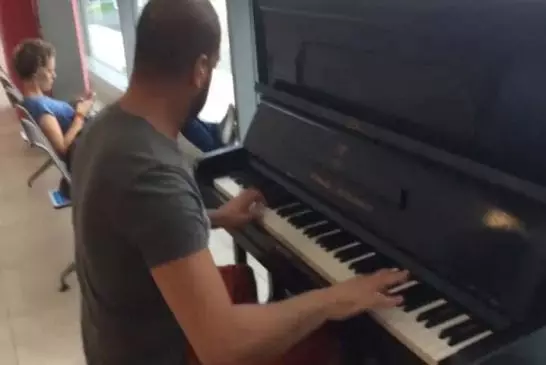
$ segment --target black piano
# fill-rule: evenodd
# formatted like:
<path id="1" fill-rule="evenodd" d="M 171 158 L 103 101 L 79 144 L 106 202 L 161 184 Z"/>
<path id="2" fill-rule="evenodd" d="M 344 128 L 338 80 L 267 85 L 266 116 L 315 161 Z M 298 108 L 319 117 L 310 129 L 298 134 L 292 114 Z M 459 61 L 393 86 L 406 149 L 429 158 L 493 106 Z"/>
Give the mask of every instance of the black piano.
<path id="1" fill-rule="evenodd" d="M 423 364 L 546 365 L 546 2 L 535 0 L 255 0 L 256 48 L 258 57 L 260 105 L 242 146 L 210 153 L 197 165 L 196 176 L 207 204 L 216 207 L 249 186 L 260 188 L 269 204 L 262 220 L 233 235 L 242 261 L 246 252 L 258 259 L 272 275 L 275 297 L 280 298 L 287 292 L 295 294 L 384 268 L 402 268 L 411 271 L 410 282 L 392 289 L 407 298 L 400 308 L 372 312 L 339 325 L 348 363 L 384 365 Z"/>

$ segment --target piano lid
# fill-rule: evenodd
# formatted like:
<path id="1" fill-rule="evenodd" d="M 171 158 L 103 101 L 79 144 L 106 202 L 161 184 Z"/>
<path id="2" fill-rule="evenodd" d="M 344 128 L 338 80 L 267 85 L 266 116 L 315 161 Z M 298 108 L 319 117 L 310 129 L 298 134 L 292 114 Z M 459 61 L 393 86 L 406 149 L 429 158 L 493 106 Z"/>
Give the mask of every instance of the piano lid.
<path id="1" fill-rule="evenodd" d="M 515 191 L 468 176 L 450 167 L 401 150 L 395 146 L 333 127 L 295 109 L 288 110 L 265 98 L 259 108 L 245 141 L 245 148 L 273 171 L 285 177 L 320 201 L 394 247 L 407 254 L 419 263 L 514 321 L 546 315 L 546 297 L 546 204 Z"/>
<path id="2" fill-rule="evenodd" d="M 419 140 L 539 183 L 546 184 L 546 124 L 544 120 L 546 113 L 546 3 L 531 0 L 427 0 L 416 2 L 396 0 L 377 1 L 373 0 L 255 0 L 260 83 L 267 86 Z"/>

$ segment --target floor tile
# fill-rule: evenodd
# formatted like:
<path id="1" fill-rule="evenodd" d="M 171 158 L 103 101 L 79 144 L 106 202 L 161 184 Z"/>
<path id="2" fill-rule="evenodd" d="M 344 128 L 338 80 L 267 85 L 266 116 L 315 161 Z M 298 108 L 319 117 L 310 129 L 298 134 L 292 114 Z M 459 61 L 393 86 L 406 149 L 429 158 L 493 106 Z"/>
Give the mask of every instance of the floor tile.
<path id="1" fill-rule="evenodd" d="M 44 154 L 37 150 L 29 149 L 20 136 L 20 125 L 0 104 L 0 180 L 0 365 L 83 365 L 79 328 L 79 299 L 77 290 L 62 294 L 58 292 L 58 275 L 73 258 L 73 237 L 70 210 L 56 211 L 50 206 L 47 191 L 58 186 L 60 174 L 52 167 L 36 180 L 32 188 L 27 187 L 27 179 L 45 160 Z M 71 282 L 75 284 L 75 277 L 70 277 Z"/>
<path id="2" fill-rule="evenodd" d="M 0 320 L 0 364 L 5 365 L 18 365 L 16 352 L 11 333 L 11 329 L 7 323 L 2 324 Z"/>
<path id="3" fill-rule="evenodd" d="M 8 317 L 9 313 L 8 308 L 8 302 L 6 293 L 6 289 L 4 283 L 4 272 L 5 271 L 0 268 L 0 327 L 4 325 L 8 322 Z"/>
<path id="4" fill-rule="evenodd" d="M 78 302 L 67 296 L 67 301 L 64 305 L 60 305 L 53 309 L 30 315 L 11 318 L 11 323 L 16 352 L 20 365 L 84 365 L 78 317 Z"/>

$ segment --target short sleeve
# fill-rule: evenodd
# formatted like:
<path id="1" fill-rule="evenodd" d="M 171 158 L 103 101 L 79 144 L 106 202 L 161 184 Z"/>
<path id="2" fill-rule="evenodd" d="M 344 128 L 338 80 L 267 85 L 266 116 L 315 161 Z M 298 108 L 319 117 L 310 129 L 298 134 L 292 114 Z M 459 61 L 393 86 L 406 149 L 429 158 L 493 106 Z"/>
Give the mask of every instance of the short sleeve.
<path id="1" fill-rule="evenodd" d="M 27 100 L 25 103 L 25 107 L 33 118 L 37 123 L 40 123 L 40 120 L 43 116 L 47 114 L 51 115 L 55 115 L 54 114 L 52 110 L 48 104 L 42 101 L 38 100 Z"/>
<path id="2" fill-rule="evenodd" d="M 131 245 L 134 245 L 141 254 L 148 267 L 152 268 L 190 255 L 207 247 L 208 235 L 208 225 L 201 199 L 190 177 L 184 172 L 175 168 L 166 166 L 159 166 L 148 170 L 136 178 L 120 199 L 117 211 L 118 227 Z"/>

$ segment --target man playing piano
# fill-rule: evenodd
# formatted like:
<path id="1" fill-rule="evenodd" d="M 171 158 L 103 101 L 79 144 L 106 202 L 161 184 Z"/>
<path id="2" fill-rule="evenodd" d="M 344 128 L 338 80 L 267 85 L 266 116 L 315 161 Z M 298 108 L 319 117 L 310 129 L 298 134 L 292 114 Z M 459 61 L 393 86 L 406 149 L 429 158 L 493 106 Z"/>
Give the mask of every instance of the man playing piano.
<path id="1" fill-rule="evenodd" d="M 207 214 L 192 175 L 184 170 L 183 157 L 176 144 L 181 121 L 196 117 L 206 98 L 212 71 L 218 61 L 221 28 L 216 14 L 208 0 L 151 0 L 143 11 L 138 25 L 134 69 L 128 90 L 118 102 L 106 108 L 83 132 L 74 154 L 73 195 L 77 269 L 82 295 L 82 331 L 85 354 L 89 365 L 178 365 L 188 363 L 189 345 L 203 364 L 264 364 L 282 355 L 329 321 L 345 319 L 372 308 L 397 306 L 403 299 L 387 295 L 387 288 L 405 281 L 407 273 L 388 270 L 366 277 L 359 277 L 330 288 L 313 291 L 278 303 L 263 305 L 236 305 L 232 303 L 207 246 L 210 225 L 234 230 L 260 217 L 255 207 L 261 203 L 261 194 L 254 190 L 248 190 L 216 211 Z"/>

